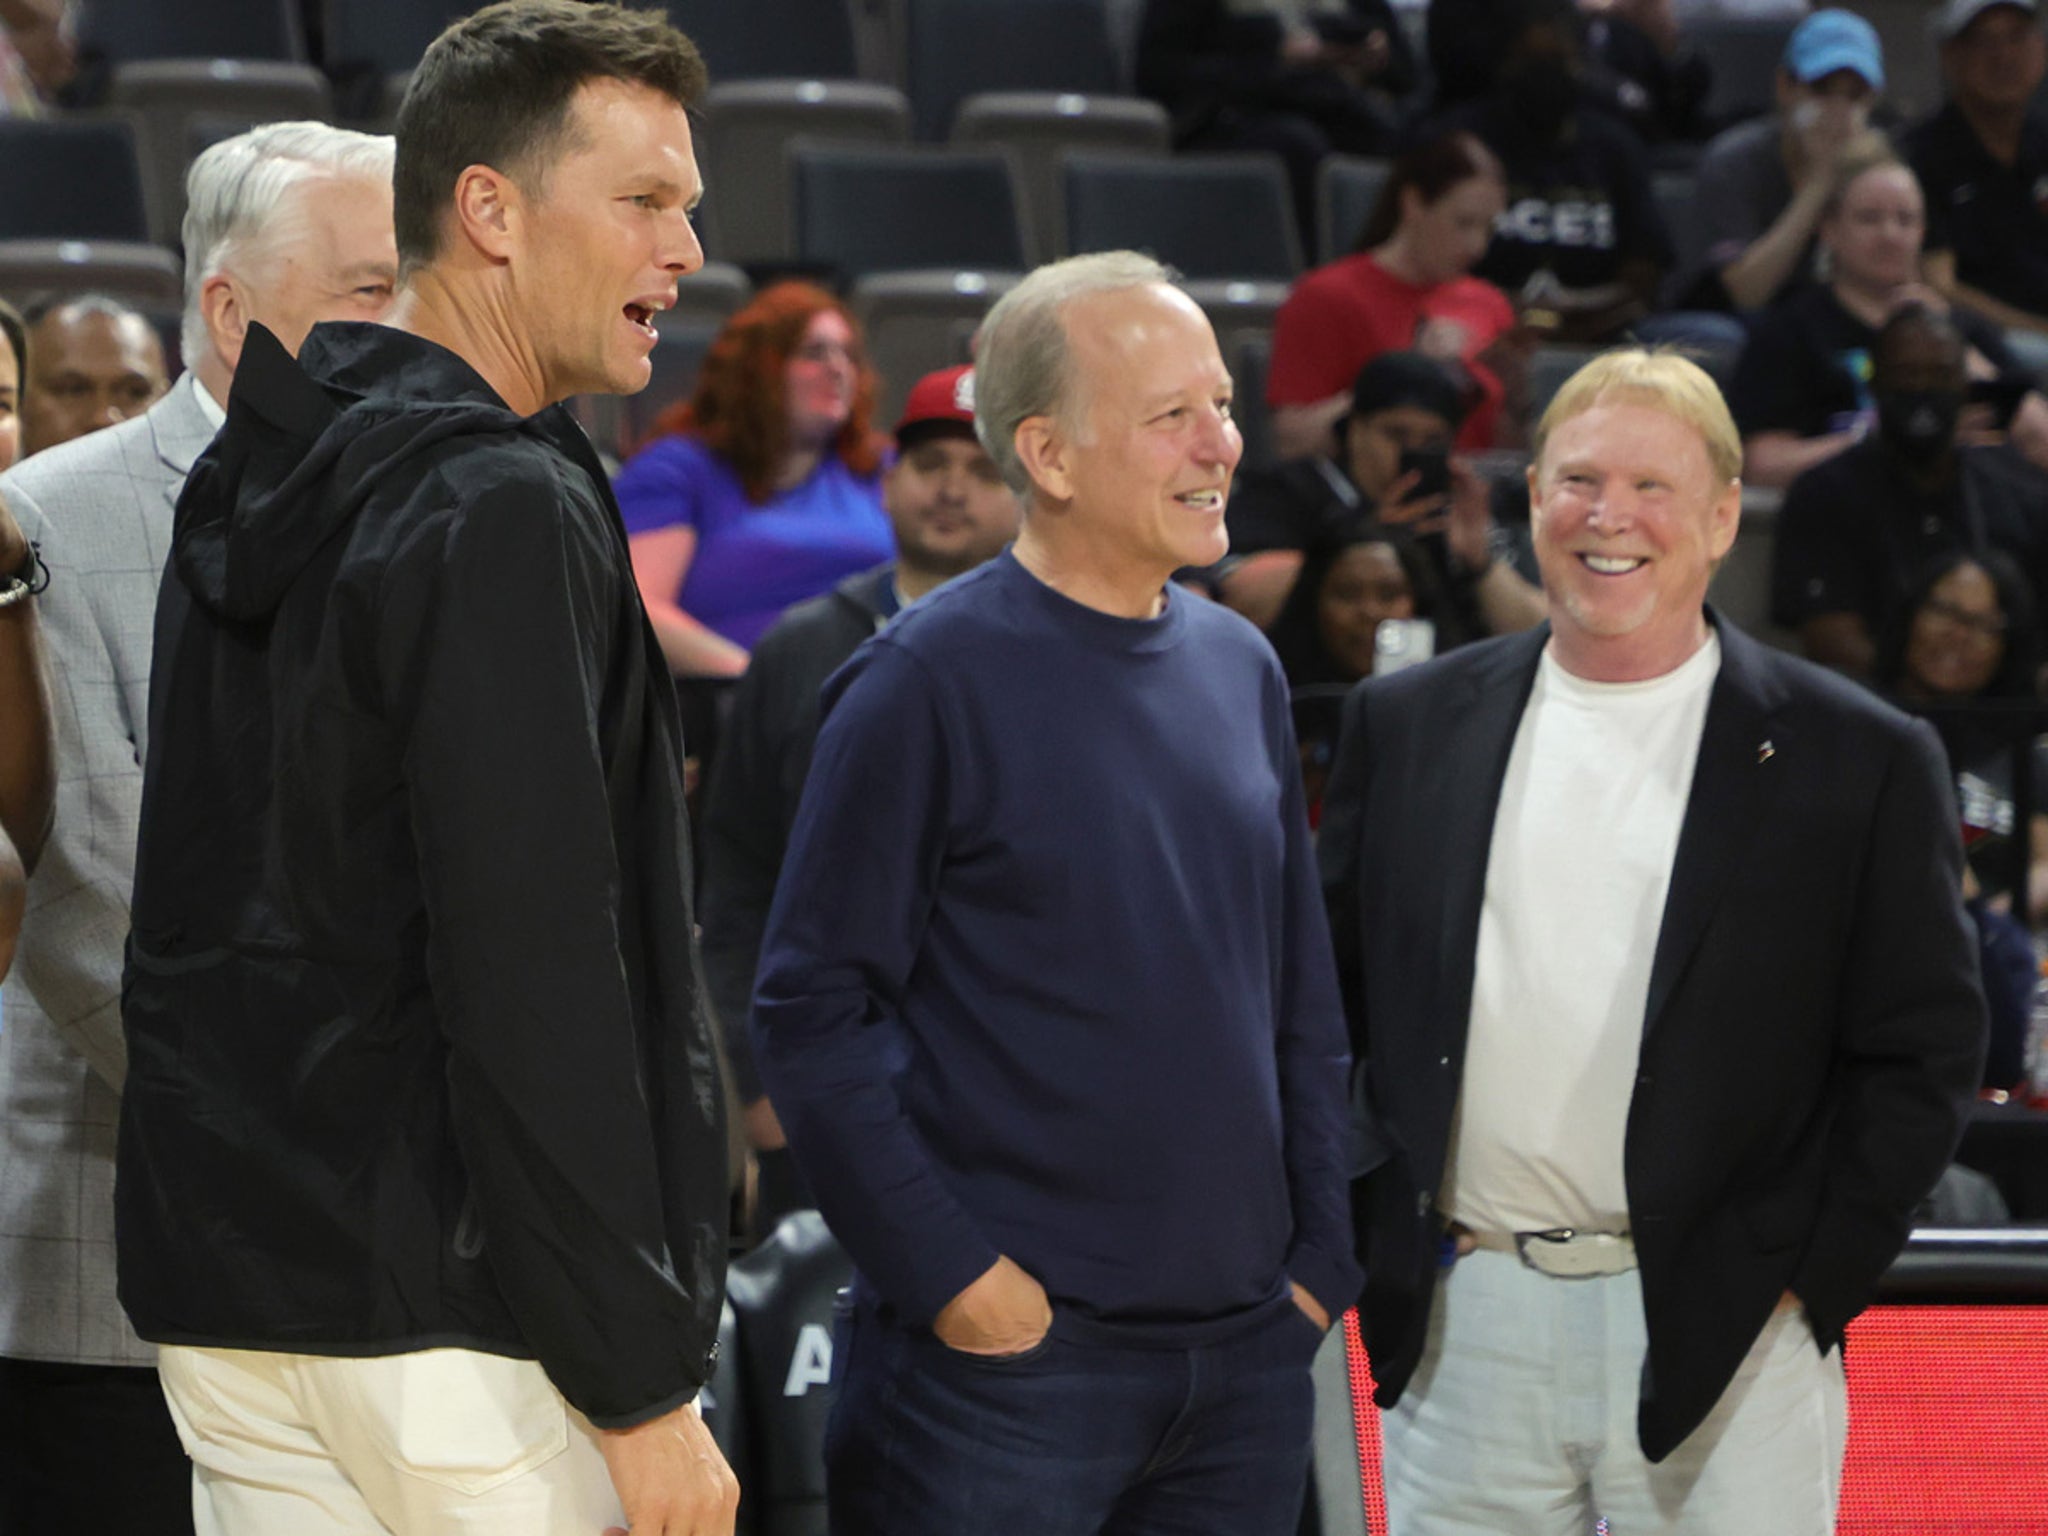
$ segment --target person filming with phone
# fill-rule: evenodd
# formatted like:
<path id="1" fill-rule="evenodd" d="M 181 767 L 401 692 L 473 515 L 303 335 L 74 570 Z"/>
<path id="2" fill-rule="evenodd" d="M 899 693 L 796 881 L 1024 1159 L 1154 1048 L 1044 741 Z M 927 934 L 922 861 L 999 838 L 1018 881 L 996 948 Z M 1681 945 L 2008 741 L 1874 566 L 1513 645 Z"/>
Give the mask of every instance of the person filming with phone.
<path id="1" fill-rule="evenodd" d="M 1527 560 L 1527 540 L 1496 522 L 1491 487 L 1475 468 L 1451 451 L 1468 404 L 1450 373 L 1434 359 L 1412 351 L 1375 356 L 1357 375 L 1348 412 L 1337 420 L 1324 453 L 1242 476 L 1228 513 L 1232 550 L 1239 558 L 1220 583 L 1223 599 L 1269 629 L 1275 623 L 1302 568 L 1303 551 L 1329 542 L 1363 517 L 1403 530 L 1418 542 L 1460 632 L 1473 637 L 1528 629 L 1545 617 L 1542 593 L 1517 564 Z"/>

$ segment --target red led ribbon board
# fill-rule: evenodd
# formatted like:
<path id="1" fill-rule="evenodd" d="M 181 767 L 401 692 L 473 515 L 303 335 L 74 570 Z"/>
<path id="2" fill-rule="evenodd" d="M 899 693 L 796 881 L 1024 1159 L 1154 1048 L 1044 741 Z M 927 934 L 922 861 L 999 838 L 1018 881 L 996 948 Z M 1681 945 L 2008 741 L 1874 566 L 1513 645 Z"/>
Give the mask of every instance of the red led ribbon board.
<path id="1" fill-rule="evenodd" d="M 1883 1306 L 1868 1311 L 1849 1328 L 1849 1438 L 1837 1532 L 1847 1536 L 2048 1536 L 2048 1306 Z M 1354 1313 L 1344 1318 L 1366 1516 L 1371 1536 L 1387 1536 L 1380 1468 L 1379 1414 L 1371 1401 L 1372 1379 Z"/>

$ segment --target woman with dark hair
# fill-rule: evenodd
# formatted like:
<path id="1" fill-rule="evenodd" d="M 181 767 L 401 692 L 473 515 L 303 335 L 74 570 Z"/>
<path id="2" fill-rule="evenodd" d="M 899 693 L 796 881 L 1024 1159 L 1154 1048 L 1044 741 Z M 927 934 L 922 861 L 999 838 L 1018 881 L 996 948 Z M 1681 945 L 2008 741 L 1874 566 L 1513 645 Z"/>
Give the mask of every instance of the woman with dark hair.
<path id="1" fill-rule="evenodd" d="M 1469 449 L 1494 444 L 1505 387 L 1495 367 L 1517 322 L 1512 303 L 1499 289 L 1468 274 L 1486 250 L 1505 199 L 1505 184 L 1497 158 L 1470 133 L 1456 132 L 1429 139 L 1397 160 L 1354 253 L 1309 273 L 1298 282 L 1277 317 L 1267 390 L 1276 449 L 1283 459 L 1325 449 L 1332 425 L 1344 411 L 1350 386 L 1365 363 L 1384 352 L 1415 350 L 1463 370 L 1471 403 L 1458 443 Z"/>
<path id="2" fill-rule="evenodd" d="M 2048 756 L 2023 706 L 2039 703 L 2042 642 L 2036 599 L 2018 565 L 2002 552 L 1954 550 L 1922 567 L 1902 622 L 1880 644 L 1877 681 L 1908 709 L 1927 716 L 1940 734 L 1953 771 L 1966 853 L 1964 896 L 1980 933 L 1986 994 L 1992 1018 L 1991 1045 L 1983 1080 L 1987 1087 L 2011 1088 L 2023 1075 L 2024 1041 L 2037 971 L 2025 924 L 2048 919 Z M 2032 805 L 2024 833 L 2027 852 L 2024 902 L 2015 889 L 2016 771 L 2027 772 Z"/>
<path id="3" fill-rule="evenodd" d="M 880 495 L 881 443 L 870 424 L 877 384 L 855 322 L 837 298 L 807 283 L 772 285 L 730 318 L 706 355 L 694 396 L 657 417 L 655 438 L 621 470 L 615 484 L 643 600 L 672 672 L 681 677 L 732 677 L 744 672 L 751 647 L 787 607 L 830 590 L 839 580 L 889 560 L 894 544 Z"/>
<path id="4" fill-rule="evenodd" d="M 20 392 L 26 369 L 26 332 L 20 316 L 5 301 L 0 301 L 0 473 L 10 468 L 19 456 L 20 442 Z"/>

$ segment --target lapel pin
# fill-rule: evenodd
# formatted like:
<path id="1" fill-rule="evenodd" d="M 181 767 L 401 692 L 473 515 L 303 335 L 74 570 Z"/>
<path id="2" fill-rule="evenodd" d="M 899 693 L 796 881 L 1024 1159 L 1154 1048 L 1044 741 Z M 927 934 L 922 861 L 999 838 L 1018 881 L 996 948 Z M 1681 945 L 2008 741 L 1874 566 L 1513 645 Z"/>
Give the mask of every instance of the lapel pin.
<path id="1" fill-rule="evenodd" d="M 1774 756 L 1775 750 L 1773 743 L 1768 739 L 1759 744 L 1757 751 L 1757 761 L 1760 765 Z"/>

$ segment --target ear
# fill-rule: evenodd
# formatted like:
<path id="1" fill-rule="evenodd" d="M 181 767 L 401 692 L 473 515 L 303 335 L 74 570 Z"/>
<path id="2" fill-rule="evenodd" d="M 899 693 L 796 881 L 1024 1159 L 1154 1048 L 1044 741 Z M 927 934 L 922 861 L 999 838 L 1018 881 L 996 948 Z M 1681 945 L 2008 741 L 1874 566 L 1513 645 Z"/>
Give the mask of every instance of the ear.
<path id="1" fill-rule="evenodd" d="M 1717 567 L 1730 551 L 1739 533 L 1741 513 L 1742 491 L 1740 478 L 1729 480 L 1720 490 L 1711 513 L 1711 526 L 1709 546 L 1711 563 Z"/>
<path id="2" fill-rule="evenodd" d="M 520 241 L 528 205 L 513 179 L 489 166 L 474 163 L 458 176 L 454 191 L 451 215 L 467 244 L 497 264 L 509 260 Z"/>
<path id="3" fill-rule="evenodd" d="M 1072 499 L 1073 487 L 1067 440 L 1054 416 L 1042 415 L 1026 418 L 1017 428 L 1013 437 L 1013 448 L 1037 489 L 1049 500 L 1061 503 Z"/>
<path id="4" fill-rule="evenodd" d="M 216 273 L 203 281 L 199 298 L 201 315 L 212 344 L 231 373 L 237 366 L 252 316 L 236 281 L 226 273 Z"/>

